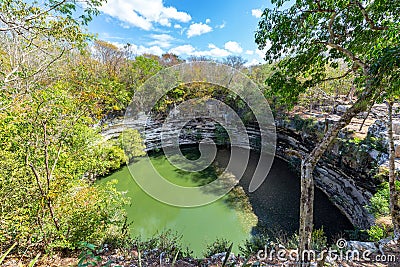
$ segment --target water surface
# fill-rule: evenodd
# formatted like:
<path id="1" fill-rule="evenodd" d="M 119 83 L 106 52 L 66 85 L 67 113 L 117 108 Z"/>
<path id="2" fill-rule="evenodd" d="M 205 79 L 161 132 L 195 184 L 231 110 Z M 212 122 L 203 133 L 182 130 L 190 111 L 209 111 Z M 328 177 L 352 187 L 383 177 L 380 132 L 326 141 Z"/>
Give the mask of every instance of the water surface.
<path id="1" fill-rule="evenodd" d="M 129 218 L 132 223 L 132 232 L 134 236 L 140 236 L 145 239 L 170 229 L 182 236 L 182 242 L 184 246 L 189 246 L 199 258 L 205 250 L 206 246 L 218 238 L 225 238 L 235 243 L 234 252 L 238 252 L 238 245 L 242 244 L 244 240 L 250 238 L 252 234 L 262 231 L 281 234 L 285 233 L 289 235 L 297 231 L 299 222 L 299 209 L 300 185 L 299 178 L 286 162 L 275 158 L 272 168 L 265 181 L 258 190 L 253 193 L 247 192 L 248 185 L 258 161 L 258 153 L 252 151 L 246 172 L 240 183 L 247 193 L 247 197 L 243 198 L 232 198 L 232 194 L 202 207 L 188 208 L 175 207 L 159 202 L 148 195 L 137 185 L 126 167 L 100 181 L 118 180 L 117 189 L 125 192 L 131 199 L 132 205 L 126 208 Z M 315 228 L 323 227 L 328 236 L 336 235 L 347 229 L 354 229 L 346 217 L 331 203 L 326 195 L 321 190 L 315 189 Z M 216 168 L 211 167 L 201 172 L 193 173 L 177 170 L 161 153 L 151 155 L 151 159 L 158 172 L 171 182 L 183 186 L 197 186 L 214 180 L 217 176 Z M 226 166 L 230 153 L 229 149 L 219 149 L 215 163 L 220 168 Z M 198 151 L 196 147 L 189 147 L 181 151 L 189 158 L 196 158 Z M 149 175 L 145 169 L 137 168 L 141 172 L 136 175 Z M 236 207 L 248 207 L 251 202 L 252 211 Z M 141 165 L 141 159 L 133 164 Z"/>

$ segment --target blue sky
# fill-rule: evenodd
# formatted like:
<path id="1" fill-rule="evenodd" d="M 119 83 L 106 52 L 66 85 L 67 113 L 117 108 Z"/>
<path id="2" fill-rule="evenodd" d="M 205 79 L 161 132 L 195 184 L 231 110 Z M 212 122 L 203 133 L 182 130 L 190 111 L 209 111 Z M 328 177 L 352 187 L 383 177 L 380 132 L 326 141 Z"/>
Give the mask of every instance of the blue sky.
<path id="1" fill-rule="evenodd" d="M 89 25 L 89 30 L 98 34 L 99 39 L 105 40 L 117 45 L 131 44 L 136 54 L 150 53 L 160 55 L 167 52 L 172 52 L 183 58 L 193 55 L 198 56 L 206 56 L 212 58 L 223 58 L 229 55 L 238 55 L 248 60 L 249 64 L 257 64 L 263 61 L 263 52 L 258 50 L 254 40 L 254 36 L 262 10 L 271 6 L 270 0 L 163 0 L 109 0 L 101 9 L 101 15 L 95 18 Z"/>

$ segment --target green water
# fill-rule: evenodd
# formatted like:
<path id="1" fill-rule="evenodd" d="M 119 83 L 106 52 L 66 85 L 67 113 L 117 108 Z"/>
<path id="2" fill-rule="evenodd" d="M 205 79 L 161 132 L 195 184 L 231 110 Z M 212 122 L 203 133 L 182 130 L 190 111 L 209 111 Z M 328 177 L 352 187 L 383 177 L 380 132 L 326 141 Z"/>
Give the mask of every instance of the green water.
<path id="1" fill-rule="evenodd" d="M 131 199 L 132 206 L 126 207 L 129 220 L 133 222 L 131 228 L 132 235 L 148 239 L 156 234 L 170 229 L 182 236 L 182 244 L 191 248 L 194 252 L 195 256 L 201 257 L 207 246 L 218 238 L 224 238 L 229 240 L 235 244 L 234 248 L 234 252 L 238 252 L 238 245 L 243 243 L 244 240 L 249 238 L 253 226 L 257 225 L 257 220 L 254 214 L 232 207 L 228 202 L 226 197 L 205 206 L 193 208 L 182 208 L 166 205 L 154 199 L 145 193 L 135 182 L 131 176 L 127 167 L 121 170 L 100 181 L 103 182 L 109 181 L 114 179 L 119 181 L 116 186 L 119 191 L 124 191 Z M 171 182 L 183 186 L 197 186 L 211 181 L 216 178 L 216 170 L 212 167 L 200 172 L 194 173 L 180 171 L 170 164 L 166 158 L 162 155 L 151 156 L 152 163 L 160 174 Z M 141 159 L 134 163 L 139 165 L 137 169 L 144 172 L 136 175 L 149 175 L 144 168 L 140 168 Z M 188 159 L 192 155 L 190 149 L 187 154 Z M 242 203 L 244 207 L 246 203 Z"/>

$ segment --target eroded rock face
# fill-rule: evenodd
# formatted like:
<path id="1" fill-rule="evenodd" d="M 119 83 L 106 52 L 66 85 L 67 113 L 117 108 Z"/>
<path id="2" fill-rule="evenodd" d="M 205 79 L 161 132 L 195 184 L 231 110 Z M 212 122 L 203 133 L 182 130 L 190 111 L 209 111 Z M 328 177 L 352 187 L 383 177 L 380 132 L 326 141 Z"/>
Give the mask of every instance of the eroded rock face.
<path id="1" fill-rule="evenodd" d="M 371 172 L 382 159 L 384 153 L 372 148 L 366 147 L 362 149 L 359 147 L 350 145 L 346 142 L 339 141 L 330 146 L 329 150 L 319 162 L 314 172 L 316 186 L 324 192 L 352 223 L 356 227 L 363 229 L 369 228 L 374 222 L 373 216 L 365 209 L 376 187 L 377 182 L 371 177 Z M 300 169 L 299 161 L 286 153 L 288 148 L 308 153 L 314 148 L 324 130 L 325 125 L 320 122 L 310 125 L 308 130 L 299 129 L 298 124 L 286 119 L 277 121 L 277 144 L 276 155 Z M 201 139 L 210 138 L 222 146 L 230 141 L 218 131 L 218 126 L 211 121 L 203 120 L 193 120 L 181 129 L 171 127 L 168 131 L 171 136 L 179 135 L 181 145 L 197 144 Z M 136 128 L 146 126 L 146 145 L 148 151 L 161 148 L 160 135 L 162 128 L 162 122 L 155 120 L 148 121 L 138 118 L 139 119 L 126 122 L 129 127 Z M 255 150 L 259 150 L 260 140 L 260 133 L 256 125 L 247 127 L 247 133 L 249 137 L 250 147 Z M 124 130 L 122 121 L 114 121 L 103 133 L 106 139 L 117 137 Z M 345 138 L 346 134 L 342 132 L 340 138 Z M 381 128 L 377 127 L 376 132 L 381 132 Z"/>
<path id="2" fill-rule="evenodd" d="M 369 228 L 374 222 L 373 216 L 367 212 L 365 208 L 368 204 L 375 186 L 371 178 L 365 172 L 358 172 L 362 165 L 352 163 L 357 161 L 356 155 L 352 154 L 353 159 L 351 163 L 341 160 L 345 155 L 341 154 L 342 150 L 341 145 L 335 144 L 318 163 L 314 171 L 314 177 L 316 186 L 321 189 L 352 223 L 356 227 L 363 229 Z M 289 162 L 293 163 L 293 157 L 286 153 L 286 149 L 289 147 L 298 151 L 308 154 L 315 145 L 313 137 L 306 140 L 302 139 L 301 135 L 289 128 L 278 128 L 278 140 L 277 155 Z M 300 168 L 299 161 L 297 161 L 297 168 Z"/>

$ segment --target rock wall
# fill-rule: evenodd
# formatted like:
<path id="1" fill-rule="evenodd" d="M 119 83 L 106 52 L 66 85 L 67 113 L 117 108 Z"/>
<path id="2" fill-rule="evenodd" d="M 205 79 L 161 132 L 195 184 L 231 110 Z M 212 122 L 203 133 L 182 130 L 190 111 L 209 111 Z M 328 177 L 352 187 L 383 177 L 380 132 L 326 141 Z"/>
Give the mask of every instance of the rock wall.
<path id="1" fill-rule="evenodd" d="M 355 145 L 350 145 L 346 140 L 336 142 L 318 163 L 314 173 L 315 183 L 356 227 L 363 229 L 369 228 L 374 222 L 373 216 L 365 209 L 376 187 L 376 182 L 372 177 L 371 173 L 374 169 L 382 153 L 369 149 L 361 150 Z M 310 152 L 318 140 L 319 135 L 325 126 L 318 123 L 303 123 L 299 126 L 299 121 L 285 119 L 276 121 L 277 129 L 277 144 L 276 155 L 299 169 L 300 165 L 299 160 L 287 154 L 287 149 L 292 149 L 306 153 Z M 210 138 L 220 145 L 227 144 L 229 140 L 212 121 L 200 120 L 192 120 L 181 129 L 172 127 L 168 129 L 168 135 L 173 136 L 179 135 L 181 145 L 195 144 L 205 138 Z M 133 128 L 146 127 L 146 148 L 150 151 L 161 147 L 160 136 L 162 129 L 162 122 L 154 120 L 148 121 L 141 118 L 127 122 L 127 127 Z M 124 125 L 122 121 L 115 121 L 110 123 L 103 132 L 104 137 L 108 139 L 116 137 L 123 131 Z M 256 125 L 247 125 L 247 132 L 252 150 L 258 150 L 260 142 L 260 133 Z"/>

